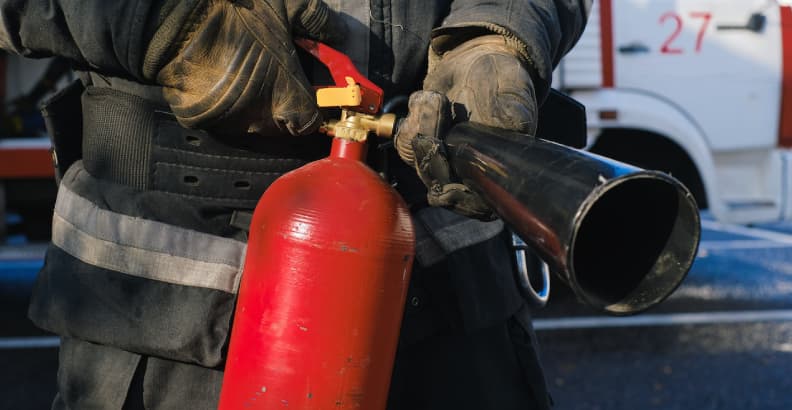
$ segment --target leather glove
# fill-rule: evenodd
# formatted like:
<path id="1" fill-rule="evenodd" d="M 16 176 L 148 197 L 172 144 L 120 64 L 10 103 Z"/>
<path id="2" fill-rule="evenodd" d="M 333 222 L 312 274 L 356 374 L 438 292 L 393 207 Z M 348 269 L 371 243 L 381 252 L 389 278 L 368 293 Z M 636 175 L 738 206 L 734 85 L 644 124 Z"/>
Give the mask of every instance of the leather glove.
<path id="1" fill-rule="evenodd" d="M 165 87 L 163 93 L 177 118 L 186 127 L 209 129 L 220 134 L 236 134 L 250 132 L 273 135 L 285 134 L 302 135 L 314 132 L 321 122 L 321 116 L 315 101 L 315 93 L 300 66 L 293 41 L 293 36 L 304 36 L 331 43 L 345 34 L 345 27 L 340 17 L 321 0 L 174 0 L 159 13 L 163 16 L 148 45 L 144 61 L 143 76 Z"/>
<path id="2" fill-rule="evenodd" d="M 525 61 L 514 47 L 504 37 L 497 35 L 487 35 L 469 40 L 441 55 L 430 53 L 429 71 L 424 81 L 423 90 L 413 93 L 410 97 L 407 116 L 400 125 L 395 138 L 395 146 L 401 158 L 416 169 L 418 176 L 428 188 L 427 200 L 430 205 L 444 207 L 467 216 L 483 220 L 490 220 L 497 217 L 483 199 L 463 184 L 456 181 L 448 164 L 443 139 L 449 128 L 456 122 L 471 121 L 490 126 L 518 131 L 534 136 L 537 125 L 537 103 L 533 82 Z"/>

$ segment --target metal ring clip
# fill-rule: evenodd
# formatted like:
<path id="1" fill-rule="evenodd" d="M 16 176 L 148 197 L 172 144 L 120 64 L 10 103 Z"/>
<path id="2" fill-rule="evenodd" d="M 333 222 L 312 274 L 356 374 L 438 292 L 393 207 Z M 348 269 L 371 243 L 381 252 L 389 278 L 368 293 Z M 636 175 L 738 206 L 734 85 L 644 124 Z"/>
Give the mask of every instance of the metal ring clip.
<path id="1" fill-rule="evenodd" d="M 537 256 L 525 242 L 517 235 L 512 232 L 512 243 L 515 253 L 515 258 L 517 279 L 520 286 L 520 290 L 523 296 L 532 306 L 539 307 L 543 307 L 548 303 L 550 292 L 550 273 L 549 266 Z M 535 282 L 541 282 L 539 290 L 533 286 L 532 280 Z"/>

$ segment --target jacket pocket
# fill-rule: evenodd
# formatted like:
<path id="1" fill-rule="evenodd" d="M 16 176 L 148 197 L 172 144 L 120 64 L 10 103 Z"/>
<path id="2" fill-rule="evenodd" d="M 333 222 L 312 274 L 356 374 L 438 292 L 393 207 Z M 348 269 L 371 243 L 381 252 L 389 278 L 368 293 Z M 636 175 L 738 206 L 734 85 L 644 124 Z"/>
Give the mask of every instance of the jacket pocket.
<path id="1" fill-rule="evenodd" d="M 78 163 L 69 170 L 60 187 L 53 220 L 52 240 L 32 295 L 29 317 L 40 327 L 61 335 L 138 353 L 212 367 L 221 364 L 230 326 L 246 247 L 244 242 L 147 218 L 144 212 L 134 216 L 111 209 L 108 201 L 95 198 L 99 190 L 85 187 L 97 186 Z"/>

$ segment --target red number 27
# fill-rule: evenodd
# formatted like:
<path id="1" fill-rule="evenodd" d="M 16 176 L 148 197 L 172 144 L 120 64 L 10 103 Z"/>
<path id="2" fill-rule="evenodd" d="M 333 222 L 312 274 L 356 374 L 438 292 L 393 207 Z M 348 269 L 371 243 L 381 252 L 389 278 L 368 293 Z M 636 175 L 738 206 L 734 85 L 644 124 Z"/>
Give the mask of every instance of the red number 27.
<path id="1" fill-rule="evenodd" d="M 683 27 L 683 20 L 681 16 L 674 12 L 667 12 L 660 17 L 659 22 L 662 26 L 668 20 L 673 20 L 674 28 L 671 34 L 663 43 L 660 50 L 664 54 L 683 54 L 683 49 L 672 45 L 677 38 L 681 34 Z M 698 19 L 702 20 L 696 39 L 695 49 L 695 53 L 699 53 L 702 48 L 703 39 L 713 15 L 709 12 L 690 12 L 689 17 L 693 19 Z"/>

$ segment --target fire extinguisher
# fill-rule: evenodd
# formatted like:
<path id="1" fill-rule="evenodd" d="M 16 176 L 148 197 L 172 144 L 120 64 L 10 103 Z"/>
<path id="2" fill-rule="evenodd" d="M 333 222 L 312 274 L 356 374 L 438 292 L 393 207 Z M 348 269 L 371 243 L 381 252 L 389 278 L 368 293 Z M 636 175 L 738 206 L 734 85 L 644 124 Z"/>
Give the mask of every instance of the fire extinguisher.
<path id="1" fill-rule="evenodd" d="M 382 104 L 382 91 L 357 72 L 347 56 L 318 43 L 302 40 L 297 42 L 329 67 L 337 86 L 317 90 L 318 105 L 342 107 L 340 119 L 325 122 L 322 130 L 335 138 L 330 156 L 282 176 L 266 191 L 255 210 L 220 400 L 220 410 L 292 408 L 384 410 L 413 256 L 414 234 L 406 206 L 398 194 L 363 163 L 366 139 L 371 133 L 388 138 L 394 130 L 395 116 L 375 116 Z M 682 282 L 694 261 L 700 237 L 700 215 L 689 190 L 668 174 L 640 169 L 579 150 L 513 132 L 463 122 L 451 128 L 445 138 L 449 163 L 457 177 L 488 201 L 501 218 L 588 304 L 608 314 L 625 315 L 641 312 L 663 301 Z"/>
<path id="2" fill-rule="evenodd" d="M 408 210 L 402 198 L 376 173 L 364 164 L 366 138 L 370 133 L 389 138 L 396 118 L 388 114 L 376 116 L 383 99 L 382 90 L 366 79 L 356 70 L 347 56 L 323 44 L 301 39 L 297 43 L 329 67 L 337 86 L 317 89 L 318 105 L 342 107 L 341 118 L 324 124 L 321 130 L 334 137 L 330 155 L 284 175 L 273 183 L 260 199 L 252 218 L 246 258 L 233 325 L 219 406 L 221 410 L 290 408 L 303 409 L 385 409 L 386 401 L 414 252 L 414 234 Z"/>

